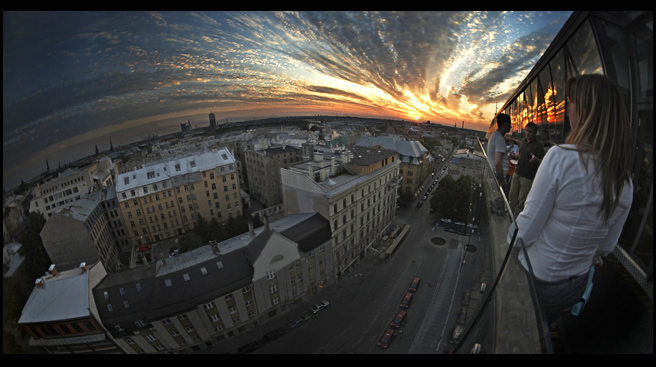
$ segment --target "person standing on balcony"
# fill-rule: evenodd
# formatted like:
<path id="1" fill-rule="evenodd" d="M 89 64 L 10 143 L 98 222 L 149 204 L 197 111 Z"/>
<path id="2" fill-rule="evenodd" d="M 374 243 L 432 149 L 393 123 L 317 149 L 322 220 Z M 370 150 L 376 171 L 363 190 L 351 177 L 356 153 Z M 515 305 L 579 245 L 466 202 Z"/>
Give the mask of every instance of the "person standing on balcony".
<path id="1" fill-rule="evenodd" d="M 571 78 L 566 85 L 566 96 L 568 100 L 568 113 L 572 129 L 564 144 L 552 147 L 546 154 L 538 170 L 524 208 L 515 221 L 519 230 L 517 236 L 524 243 L 535 277 L 536 291 L 550 325 L 574 304 L 580 301 L 587 284 L 588 274 L 595 256 L 605 256 L 614 250 L 629 212 L 633 197 L 633 186 L 630 175 L 631 149 L 631 128 L 621 91 L 615 82 L 603 75 L 590 74 Z M 525 255 L 520 251 L 519 261 L 528 269 Z"/>
<path id="2" fill-rule="evenodd" d="M 509 115 L 502 113 L 497 116 L 497 131 L 490 137 L 486 152 L 489 163 L 492 167 L 495 175 L 505 194 L 508 194 L 507 185 L 508 187 L 505 177 L 509 167 L 508 154 L 504 137 L 511 129 L 511 121 Z"/>
<path id="3" fill-rule="evenodd" d="M 511 181 L 509 196 L 509 203 L 511 210 L 516 218 L 523 209 L 526 198 L 530 190 L 540 162 L 544 156 L 544 147 L 536 138 L 537 127 L 534 122 L 529 122 L 525 128 L 526 134 L 526 139 L 521 141 L 519 152 L 519 157 L 516 169 Z M 514 159 L 513 154 L 509 158 Z"/>

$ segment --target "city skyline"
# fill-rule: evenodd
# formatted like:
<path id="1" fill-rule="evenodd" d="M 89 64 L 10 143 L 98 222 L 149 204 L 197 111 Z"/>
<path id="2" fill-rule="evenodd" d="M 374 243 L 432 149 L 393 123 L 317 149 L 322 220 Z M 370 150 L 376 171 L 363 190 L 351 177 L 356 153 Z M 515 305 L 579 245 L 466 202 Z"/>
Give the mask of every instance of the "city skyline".
<path id="1" fill-rule="evenodd" d="M 94 145 L 106 151 L 111 137 L 114 147 L 139 140 L 148 135 L 179 131 L 179 124 L 188 121 L 197 126 L 209 125 L 208 114 L 213 111 L 218 122 L 298 115 L 348 115 L 461 125 L 478 130 L 486 129 L 498 105 L 502 105 L 531 69 L 572 12 L 24 12 L 4 12 L 3 17 L 3 186 L 7 189 L 44 171 L 47 157 L 52 168 L 92 153 Z"/>

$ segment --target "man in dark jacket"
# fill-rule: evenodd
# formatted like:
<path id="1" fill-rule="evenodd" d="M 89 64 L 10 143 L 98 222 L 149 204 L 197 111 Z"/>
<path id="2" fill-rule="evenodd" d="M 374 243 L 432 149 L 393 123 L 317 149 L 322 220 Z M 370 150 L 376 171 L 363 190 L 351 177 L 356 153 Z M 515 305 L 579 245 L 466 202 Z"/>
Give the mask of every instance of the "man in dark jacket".
<path id="1" fill-rule="evenodd" d="M 533 122 L 529 122 L 525 128 L 526 138 L 521 141 L 518 155 L 519 159 L 511 183 L 509 194 L 509 205 L 515 217 L 516 218 L 523 209 L 525 201 L 530 190 L 540 162 L 544 156 L 544 149 L 542 145 L 536 138 L 537 127 Z"/>

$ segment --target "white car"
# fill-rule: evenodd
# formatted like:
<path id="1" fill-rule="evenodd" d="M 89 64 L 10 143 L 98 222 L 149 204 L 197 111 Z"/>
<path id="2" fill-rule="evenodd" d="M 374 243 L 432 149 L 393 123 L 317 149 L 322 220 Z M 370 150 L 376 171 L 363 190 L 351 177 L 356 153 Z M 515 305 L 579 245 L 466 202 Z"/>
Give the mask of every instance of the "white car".
<path id="1" fill-rule="evenodd" d="M 322 301 L 315 305 L 311 308 L 312 313 L 316 314 L 318 312 L 325 308 L 329 307 L 330 305 L 330 303 L 326 300 L 322 300 Z"/>

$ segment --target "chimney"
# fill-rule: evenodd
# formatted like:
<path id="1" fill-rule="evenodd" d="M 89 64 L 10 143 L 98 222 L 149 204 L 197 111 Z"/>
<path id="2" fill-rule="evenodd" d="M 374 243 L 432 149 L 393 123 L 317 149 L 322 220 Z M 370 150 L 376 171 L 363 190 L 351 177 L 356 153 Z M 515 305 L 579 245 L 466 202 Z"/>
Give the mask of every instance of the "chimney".
<path id="1" fill-rule="evenodd" d="M 220 253 L 217 242 L 213 240 L 211 240 L 209 241 L 212 251 L 216 253 Z"/>
<path id="2" fill-rule="evenodd" d="M 150 269 L 150 263 L 149 265 L 147 257 L 143 254 L 139 254 L 139 256 L 141 256 L 143 264 L 145 265 L 147 269 Z"/>
<path id="3" fill-rule="evenodd" d="M 271 229 L 269 227 L 269 220 L 268 215 L 264 215 L 263 220 L 265 227 L 266 231 L 267 230 Z"/>
<path id="4" fill-rule="evenodd" d="M 55 264 L 51 264 L 51 267 L 50 265 L 48 272 L 53 275 L 51 276 L 55 276 L 59 273 L 58 272 L 56 268 Z"/>
<path id="5" fill-rule="evenodd" d="M 82 272 L 86 272 L 87 271 L 87 267 L 85 262 L 80 263 L 80 266 L 79 266 Z"/>
<path id="6" fill-rule="evenodd" d="M 248 221 L 249 232 L 252 237 L 254 234 L 254 226 L 253 222 L 251 218 L 249 218 Z"/>
<path id="7" fill-rule="evenodd" d="M 43 288 L 45 284 L 44 280 L 42 279 L 44 278 L 37 278 L 35 282 L 35 286 L 39 288 Z"/>
<path id="8" fill-rule="evenodd" d="M 341 157 L 342 163 L 350 163 L 350 158 L 349 156 L 351 153 L 347 151 L 343 151 L 342 153 L 341 151 Z"/>

